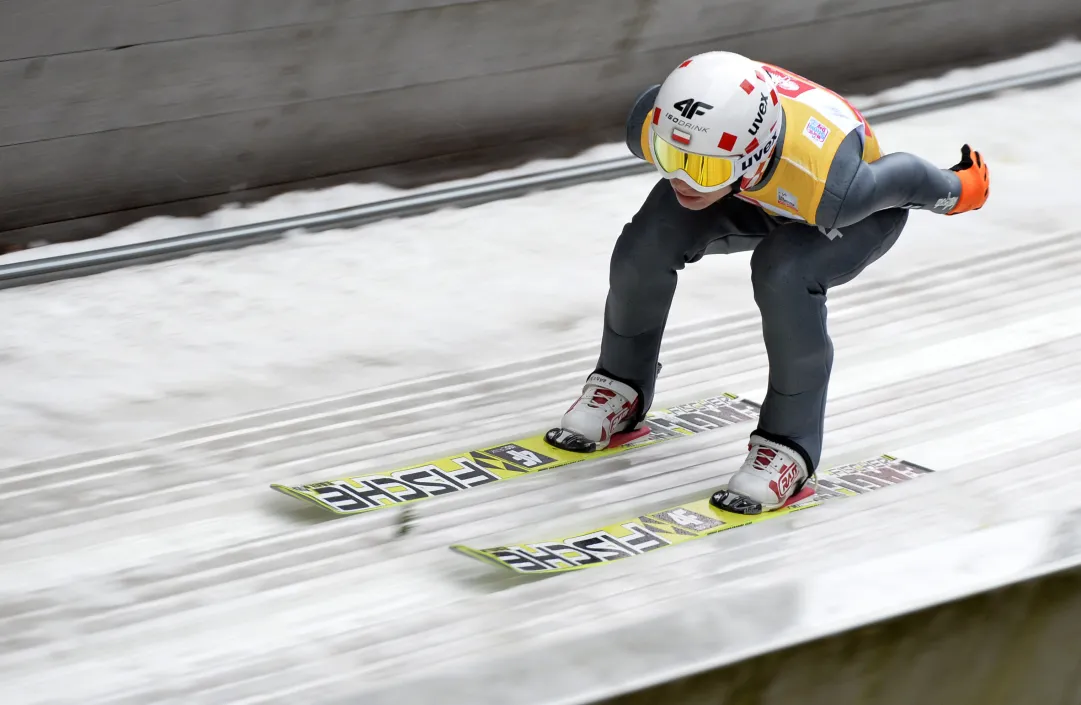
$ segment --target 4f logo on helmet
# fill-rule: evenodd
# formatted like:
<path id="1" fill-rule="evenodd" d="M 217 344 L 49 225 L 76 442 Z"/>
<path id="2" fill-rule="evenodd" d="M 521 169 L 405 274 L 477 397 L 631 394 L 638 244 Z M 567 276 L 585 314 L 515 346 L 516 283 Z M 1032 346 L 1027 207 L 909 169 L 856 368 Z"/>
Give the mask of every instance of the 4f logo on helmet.
<path id="1" fill-rule="evenodd" d="M 707 111 L 713 108 L 713 106 L 693 99 L 688 98 L 675 103 L 673 107 L 678 110 L 684 118 L 692 120 L 694 116 L 703 115 Z"/>

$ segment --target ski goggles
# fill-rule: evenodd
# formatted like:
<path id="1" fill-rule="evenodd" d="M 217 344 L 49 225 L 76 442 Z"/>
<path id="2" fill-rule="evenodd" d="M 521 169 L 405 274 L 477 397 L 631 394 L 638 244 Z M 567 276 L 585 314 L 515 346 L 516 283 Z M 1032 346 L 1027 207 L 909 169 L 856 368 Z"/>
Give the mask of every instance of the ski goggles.
<path id="1" fill-rule="evenodd" d="M 650 143 L 654 162 L 667 177 L 681 171 L 696 184 L 703 189 L 716 190 L 735 181 L 742 173 L 738 171 L 740 157 L 706 156 L 687 152 L 661 138 L 657 133 L 651 130 L 652 135 Z"/>

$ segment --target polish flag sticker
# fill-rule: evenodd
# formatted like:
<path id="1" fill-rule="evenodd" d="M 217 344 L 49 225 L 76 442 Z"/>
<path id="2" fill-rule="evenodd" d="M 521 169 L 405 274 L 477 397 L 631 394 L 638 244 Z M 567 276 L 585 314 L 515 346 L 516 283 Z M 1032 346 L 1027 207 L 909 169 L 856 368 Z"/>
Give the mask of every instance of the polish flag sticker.
<path id="1" fill-rule="evenodd" d="M 691 141 L 691 134 L 682 131 L 678 129 L 673 128 L 672 133 L 672 140 L 683 145 L 689 145 Z"/>

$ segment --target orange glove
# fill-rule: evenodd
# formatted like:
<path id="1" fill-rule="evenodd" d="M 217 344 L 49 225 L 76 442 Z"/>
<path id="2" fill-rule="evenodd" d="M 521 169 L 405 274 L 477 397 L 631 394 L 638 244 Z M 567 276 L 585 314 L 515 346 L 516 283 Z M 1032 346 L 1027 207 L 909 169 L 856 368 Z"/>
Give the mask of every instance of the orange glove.
<path id="1" fill-rule="evenodd" d="M 961 183 L 961 193 L 955 206 L 947 215 L 954 215 L 982 208 L 986 202 L 989 195 L 990 176 L 988 168 L 980 152 L 972 151 L 969 145 L 965 144 L 961 149 L 962 155 L 961 161 L 949 169 L 957 173 Z"/>

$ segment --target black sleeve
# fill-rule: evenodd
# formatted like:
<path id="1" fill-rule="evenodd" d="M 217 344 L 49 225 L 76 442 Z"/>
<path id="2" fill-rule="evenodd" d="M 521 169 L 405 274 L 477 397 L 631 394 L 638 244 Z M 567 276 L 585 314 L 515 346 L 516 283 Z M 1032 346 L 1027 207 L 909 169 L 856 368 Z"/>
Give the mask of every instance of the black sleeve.
<path id="1" fill-rule="evenodd" d="M 960 181 L 955 173 L 947 169 L 941 169 L 913 154 L 900 152 L 886 155 L 871 164 L 862 160 L 862 145 L 858 133 L 854 132 L 847 136 L 831 166 L 825 191 L 816 216 L 817 224 L 828 229 L 843 227 L 862 220 L 875 212 L 898 207 L 929 210 L 943 215 L 953 208 L 961 191 Z"/>
<path id="2" fill-rule="evenodd" d="M 638 96 L 627 118 L 626 131 L 626 143 L 631 152 L 640 159 L 646 160 L 647 156 L 642 153 L 641 140 L 641 133 L 643 125 L 653 107 L 661 86 L 657 84 L 649 88 Z"/>

